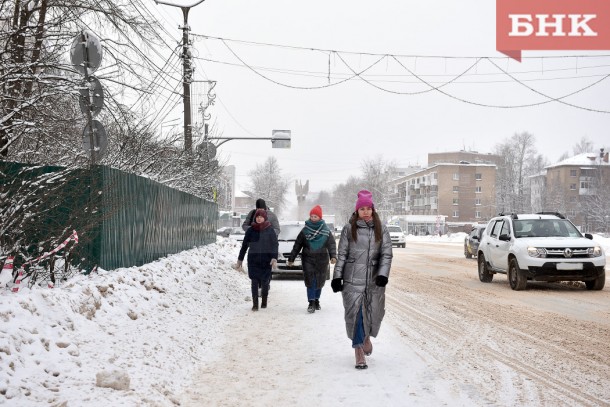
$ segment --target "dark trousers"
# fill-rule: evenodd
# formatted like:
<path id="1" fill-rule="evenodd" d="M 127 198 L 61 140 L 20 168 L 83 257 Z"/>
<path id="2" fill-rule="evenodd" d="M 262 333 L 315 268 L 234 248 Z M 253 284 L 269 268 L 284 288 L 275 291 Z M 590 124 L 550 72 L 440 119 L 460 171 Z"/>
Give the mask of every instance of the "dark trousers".
<path id="1" fill-rule="evenodd" d="M 259 286 L 262 287 L 262 297 L 267 297 L 268 295 L 270 285 L 270 281 L 269 279 L 259 280 L 261 279 L 252 278 L 251 281 L 251 285 L 252 297 L 254 298 L 258 298 L 258 290 Z"/>

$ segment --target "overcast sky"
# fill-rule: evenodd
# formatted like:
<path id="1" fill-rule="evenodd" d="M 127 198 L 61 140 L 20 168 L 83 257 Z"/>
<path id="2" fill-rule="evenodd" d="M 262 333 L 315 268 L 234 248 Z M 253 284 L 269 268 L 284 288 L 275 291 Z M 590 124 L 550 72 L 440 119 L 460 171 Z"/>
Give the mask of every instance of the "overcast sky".
<path id="1" fill-rule="evenodd" d="M 246 187 L 249 172 L 272 155 L 276 157 L 284 175 L 293 180 L 310 181 L 310 191 L 329 190 L 352 175 L 359 175 L 362 161 L 381 155 L 401 166 L 427 164 L 427 153 L 467 149 L 486 153 L 516 133 L 526 131 L 535 135 L 538 150 L 552 162 L 586 136 L 596 147 L 610 147 L 608 131 L 610 123 L 610 113 L 610 51 L 557 52 L 523 51 L 523 63 L 514 62 L 495 50 L 495 0 L 438 0 L 434 1 L 390 0 L 375 2 L 356 0 L 314 0 L 297 2 L 281 0 L 207 0 L 192 9 L 189 16 L 196 60 L 196 79 L 217 80 L 215 105 L 207 110 L 224 137 L 270 137 L 273 129 L 292 130 L 292 148 L 288 150 L 272 149 L 270 141 L 229 141 L 219 148 L 220 161 L 237 166 L 238 187 Z M 155 8 L 179 42 L 182 16 L 180 9 L 156 4 Z M 193 4 L 193 0 L 173 0 L 177 4 Z M 548 100 L 573 94 L 559 102 Z M 176 107 L 176 117 L 182 117 L 180 106 Z M 358 78 L 353 72 L 363 72 Z"/>

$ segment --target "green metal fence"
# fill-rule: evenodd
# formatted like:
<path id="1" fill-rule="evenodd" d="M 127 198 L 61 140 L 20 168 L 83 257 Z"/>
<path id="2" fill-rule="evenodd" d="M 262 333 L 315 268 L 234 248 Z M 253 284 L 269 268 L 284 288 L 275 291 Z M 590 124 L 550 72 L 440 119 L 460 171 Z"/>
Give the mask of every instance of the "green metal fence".
<path id="1" fill-rule="evenodd" d="M 58 242 L 74 229 L 79 233 L 78 258 L 85 267 L 96 265 L 104 269 L 142 265 L 167 255 L 215 242 L 218 217 L 218 209 L 215 203 L 173 189 L 151 180 L 104 166 L 66 171 L 61 167 L 35 166 L 0 161 L 0 206 L 3 211 L 12 203 L 9 197 L 14 197 L 18 194 L 31 193 L 38 196 L 39 200 L 52 203 L 39 205 L 42 215 L 34 218 L 34 223 L 22 221 L 29 229 L 23 237 L 29 244 L 40 242 Z M 48 180 L 55 174 L 62 174 L 55 178 L 55 186 L 51 188 Z M 23 191 L 23 184 L 35 184 L 29 191 Z M 52 247 L 43 247 L 46 251 Z M 23 228 L 19 226 L 20 234 Z"/>

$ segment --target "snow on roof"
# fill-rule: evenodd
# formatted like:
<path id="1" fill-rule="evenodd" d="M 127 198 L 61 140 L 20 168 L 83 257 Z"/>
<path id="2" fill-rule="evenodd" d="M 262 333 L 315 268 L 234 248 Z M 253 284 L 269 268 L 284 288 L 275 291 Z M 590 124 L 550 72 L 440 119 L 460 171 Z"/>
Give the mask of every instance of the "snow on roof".
<path id="1" fill-rule="evenodd" d="M 583 153 L 558 162 L 554 164 L 550 165 L 544 168 L 550 168 L 564 166 L 580 166 L 603 165 L 608 165 L 609 163 L 599 159 L 599 153 Z"/>

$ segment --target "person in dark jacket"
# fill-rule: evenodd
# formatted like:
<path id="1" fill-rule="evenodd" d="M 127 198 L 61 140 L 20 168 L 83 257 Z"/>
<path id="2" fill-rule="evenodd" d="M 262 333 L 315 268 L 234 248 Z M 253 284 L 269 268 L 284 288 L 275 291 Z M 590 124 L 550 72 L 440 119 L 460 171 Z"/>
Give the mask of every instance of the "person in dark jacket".
<path id="1" fill-rule="evenodd" d="M 239 254 L 237 264 L 237 269 L 241 269 L 246 252 L 248 250 L 248 257 L 247 261 L 248 269 L 248 275 L 251 280 L 251 287 L 253 303 L 252 311 L 258 311 L 259 307 L 258 302 L 258 287 L 262 286 L 262 297 L 261 308 L 267 308 L 268 294 L 272 268 L 276 268 L 278 255 L 278 241 L 277 236 L 267 218 L 267 212 L 263 209 L 258 209 L 255 214 L 255 221 L 252 225 L 246 232 Z"/>
<path id="2" fill-rule="evenodd" d="M 256 200 L 256 208 L 251 210 L 246 217 L 242 225 L 242 228 L 245 232 L 255 222 L 254 218 L 255 212 L 259 209 L 264 209 L 267 213 L 267 217 L 272 226 L 278 236 L 280 232 L 280 227 L 278 219 L 276 215 L 272 211 L 267 208 L 265 200 L 260 198 Z"/>
<path id="3" fill-rule="evenodd" d="M 342 292 L 347 337 L 352 340 L 352 346 L 355 350 L 356 369 L 367 369 L 366 356 L 371 355 L 373 348 L 370 337 L 377 337 L 385 312 L 385 287 L 388 281 L 393 254 L 391 238 L 386 226 L 382 225 L 379 217 L 375 210 L 371 192 L 362 189 L 358 194 L 356 209 L 349 222 L 342 230 L 338 248 L 338 254 L 331 285 L 334 292 Z"/>
<path id="4" fill-rule="evenodd" d="M 302 251 L 301 257 L 302 261 L 304 283 L 307 288 L 307 295 L 309 304 L 307 309 L 309 313 L 313 313 L 317 310 L 322 310 L 319 301 L 329 268 L 329 259 L 332 264 L 336 264 L 336 244 L 334 236 L 322 218 L 322 208 L 317 204 L 310 212 L 310 219 L 305 221 L 305 226 L 298 235 L 291 252 L 288 258 L 287 265 L 292 266 L 298 254 Z"/>

